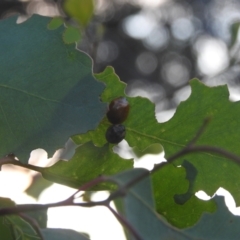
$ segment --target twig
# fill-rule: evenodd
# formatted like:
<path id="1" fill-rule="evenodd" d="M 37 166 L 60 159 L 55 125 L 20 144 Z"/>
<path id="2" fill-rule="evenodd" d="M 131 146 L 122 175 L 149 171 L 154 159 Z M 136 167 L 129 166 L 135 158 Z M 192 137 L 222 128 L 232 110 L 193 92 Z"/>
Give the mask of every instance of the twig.
<path id="1" fill-rule="evenodd" d="M 152 173 L 157 171 L 166 165 L 171 163 L 178 158 L 193 152 L 203 152 L 212 153 L 216 154 L 221 155 L 229 159 L 238 164 L 240 164 L 240 158 L 234 154 L 223 149 L 212 146 L 198 146 L 194 145 L 206 128 L 206 127 L 210 120 L 210 118 L 205 120 L 193 139 L 181 150 L 175 154 L 169 157 L 167 162 L 163 162 L 159 164 L 156 164 L 151 172 L 145 171 L 135 178 L 130 181 L 124 185 L 118 185 L 118 189 L 112 193 L 110 195 L 106 200 L 95 202 L 74 203 L 75 197 L 80 191 L 84 191 L 102 182 L 107 181 L 111 181 L 118 184 L 117 182 L 112 180 L 111 177 L 104 176 L 100 176 L 88 182 L 83 185 L 72 195 L 67 199 L 63 201 L 55 203 L 45 204 L 32 204 L 20 205 L 12 207 L 6 208 L 0 208 L 0 216 L 11 214 L 17 214 L 28 211 L 47 209 L 52 207 L 69 206 L 80 206 L 85 207 L 102 206 L 106 206 L 114 215 L 132 234 L 137 240 L 144 240 L 125 218 L 116 212 L 109 204 L 112 200 L 118 197 L 123 197 L 127 193 L 128 189 L 150 175 Z M 28 164 L 24 164 L 10 157 L 6 156 L 0 160 L 0 165 L 9 163 L 27 168 L 35 171 L 42 172 L 44 168 L 38 167 Z"/>
<path id="2" fill-rule="evenodd" d="M 25 168 L 36 171 L 42 173 L 44 169 L 43 167 L 40 167 L 32 165 L 27 163 L 23 163 L 11 157 L 9 157 L 8 155 L 0 159 L 0 167 L 5 164 L 11 164 Z"/>
<path id="3" fill-rule="evenodd" d="M 89 182 L 86 183 L 79 188 L 74 194 L 70 196 L 67 200 L 74 200 L 76 195 L 77 194 L 81 191 L 85 191 L 90 188 L 100 183 L 108 180 L 109 178 L 105 176 L 98 176 L 98 177 L 94 179 Z"/>
<path id="4" fill-rule="evenodd" d="M 14 161 L 17 161 L 15 159 L 15 155 L 11 154 L 9 154 L 4 157 L 0 159 L 0 171 L 2 166 L 2 165 L 7 164 L 14 164 Z"/>
<path id="5" fill-rule="evenodd" d="M 150 173 L 153 173 L 157 171 L 166 165 L 170 163 L 171 163 L 178 158 L 191 153 L 196 152 L 204 152 L 213 153 L 224 156 L 225 157 L 229 159 L 238 164 L 240 164 L 240 157 L 234 154 L 223 149 L 211 146 L 207 146 L 201 145 L 203 146 L 190 146 L 183 149 L 167 159 L 167 162 L 163 162 L 155 165 L 155 166 L 151 172 L 147 172 L 147 171 L 142 173 L 137 177 L 128 182 L 124 187 L 126 189 L 130 188 L 131 187 L 146 177 L 149 176 Z M 121 192 L 124 190 L 120 189 L 117 189 L 113 194 L 114 196 L 118 196 L 122 194 Z"/>
<path id="6" fill-rule="evenodd" d="M 139 234 L 127 220 L 113 209 L 110 205 L 106 205 L 106 206 L 113 214 L 118 220 L 121 224 L 125 226 L 132 234 L 135 238 L 137 240 L 144 240 Z"/>
<path id="7" fill-rule="evenodd" d="M 123 196 L 123 193 L 127 194 L 126 193 L 128 189 L 151 174 L 159 170 L 166 165 L 170 163 L 171 163 L 178 158 L 193 152 L 204 152 L 213 153 L 225 156 L 234 162 L 238 164 L 240 164 L 240 157 L 239 157 L 232 153 L 222 149 L 216 147 L 208 146 L 194 146 L 194 144 L 204 132 L 211 119 L 212 118 L 206 118 L 203 123 L 199 130 L 197 132 L 194 138 L 181 150 L 167 159 L 167 162 L 162 162 L 158 164 L 155 165 L 153 169 L 149 172 L 147 171 L 142 173 L 138 176 L 130 181 L 126 184 L 120 188 L 118 189 L 109 196 L 109 199 L 115 199 L 116 197 Z"/>
<path id="8" fill-rule="evenodd" d="M 220 148 L 212 146 L 207 146 L 201 145 L 199 146 L 195 146 L 191 147 L 188 149 L 186 149 L 185 155 L 194 152 L 204 152 L 213 153 L 224 156 L 225 157 L 229 159 L 238 164 L 240 164 L 240 157 L 232 153 Z M 171 158 L 170 160 L 172 160 Z"/>
<path id="9" fill-rule="evenodd" d="M 102 201 L 94 202 L 74 203 L 68 199 L 66 200 L 55 203 L 45 204 L 25 204 L 14 206 L 15 207 L 0 208 L 0 216 L 8 215 L 13 214 L 17 214 L 22 212 L 35 211 L 42 210 L 55 207 L 70 206 L 74 206 L 89 207 L 106 205 L 106 200 Z"/>

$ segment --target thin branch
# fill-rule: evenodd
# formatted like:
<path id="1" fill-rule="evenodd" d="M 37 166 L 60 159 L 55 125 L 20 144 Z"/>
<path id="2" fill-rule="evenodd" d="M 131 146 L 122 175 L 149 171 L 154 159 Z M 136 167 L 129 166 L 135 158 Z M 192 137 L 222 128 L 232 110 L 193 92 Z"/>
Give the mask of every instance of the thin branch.
<path id="1" fill-rule="evenodd" d="M 0 159 L 0 171 L 2 166 L 2 165 L 7 164 L 14 164 L 15 160 L 16 162 L 15 155 L 12 153 L 9 154 L 4 157 Z"/>
<path id="2" fill-rule="evenodd" d="M 113 214 L 118 220 L 121 224 L 125 226 L 132 234 L 135 238 L 137 240 L 144 240 L 139 234 L 127 220 L 113 209 L 110 205 L 106 205 L 106 206 Z"/>
<path id="3" fill-rule="evenodd" d="M 240 157 L 232 153 L 220 148 L 212 146 L 208 146 L 200 145 L 201 146 L 196 146 L 190 147 L 188 150 L 187 148 L 185 153 L 182 154 L 188 154 L 194 152 L 204 152 L 213 153 L 224 156 L 225 157 L 238 164 L 240 164 Z"/>
<path id="4" fill-rule="evenodd" d="M 147 171 L 142 173 L 138 176 L 130 181 L 125 185 L 118 189 L 109 196 L 109 200 L 112 200 L 118 197 L 123 196 L 124 196 L 129 188 L 136 184 L 140 181 L 147 177 L 151 174 L 159 170 L 165 166 L 166 165 L 173 162 L 174 161 L 178 158 L 191 153 L 196 152 L 204 152 L 213 153 L 224 156 L 229 159 L 238 164 L 240 164 L 240 157 L 239 157 L 232 153 L 227 151 L 220 148 L 208 146 L 194 146 L 194 144 L 204 132 L 211 119 L 212 118 L 206 118 L 198 131 L 193 139 L 181 150 L 167 159 L 167 162 L 162 162 L 160 163 L 155 165 L 153 169 L 149 172 Z"/>
<path id="5" fill-rule="evenodd" d="M 11 157 L 9 157 L 8 155 L 0 159 L 0 167 L 5 164 L 11 164 L 25 168 L 36 171 L 42 173 L 44 169 L 43 167 L 40 167 L 32 165 L 27 163 L 23 163 Z"/>
<path id="6" fill-rule="evenodd" d="M 159 169 L 172 162 L 179 157 L 180 157 L 187 153 L 188 149 L 190 149 L 193 145 L 199 138 L 203 133 L 205 130 L 211 119 L 212 118 L 208 117 L 203 122 L 201 126 L 192 140 L 181 150 L 175 154 L 171 157 L 167 159 L 167 162 L 162 162 L 158 164 L 156 164 L 151 172 L 152 173 L 159 170 Z M 147 172 L 143 172 L 143 173 L 125 185 L 125 189 L 127 189 L 129 188 L 146 177 L 151 173 Z M 113 193 L 113 197 L 121 195 L 121 192 L 117 190 Z M 111 195 L 110 196 L 111 198 Z"/>
<path id="7" fill-rule="evenodd" d="M 202 152 L 220 155 L 225 157 L 229 159 L 238 164 L 240 164 L 240 157 L 232 153 L 217 147 L 211 146 L 196 146 L 194 145 L 206 128 L 207 124 L 209 123 L 210 119 L 206 119 L 203 124 L 198 131 L 193 139 L 181 150 L 175 154 L 169 157 L 167 162 L 163 162 L 159 164 L 156 164 L 151 172 L 145 171 L 135 178 L 130 181 L 126 184 L 122 186 L 118 184 L 118 189 L 112 193 L 110 195 L 105 201 L 94 202 L 74 203 L 75 198 L 77 193 L 84 191 L 102 182 L 107 181 L 111 181 L 117 183 L 111 179 L 111 177 L 104 176 L 100 176 L 86 183 L 79 188 L 74 194 L 64 201 L 41 205 L 43 204 L 32 204 L 20 205 L 12 207 L 6 208 L 0 208 L 0 216 L 11 214 L 17 214 L 28 211 L 34 211 L 51 208 L 51 207 L 70 206 L 80 206 L 85 207 L 102 206 L 106 206 L 114 215 L 133 235 L 137 240 L 143 240 L 141 236 L 137 232 L 124 217 L 117 213 L 114 209 L 109 206 L 110 201 L 116 198 L 125 196 L 129 188 L 136 184 L 152 173 L 156 172 L 167 164 L 170 164 L 178 158 L 191 153 L 198 152 Z M 28 164 L 24 164 L 10 157 L 6 156 L 0 160 L 0 165 L 9 163 L 27 168 L 36 171 L 41 172 L 45 168 L 38 167 Z"/>
<path id="8" fill-rule="evenodd" d="M 76 194 L 77 194 L 81 191 L 85 191 L 94 186 L 98 184 L 108 180 L 109 178 L 105 176 L 98 176 L 98 177 L 88 182 L 83 185 L 72 195 L 68 198 L 68 200 L 72 200 L 75 199 Z"/>
<path id="9" fill-rule="evenodd" d="M 106 205 L 106 200 L 103 201 L 93 202 L 76 203 L 72 202 L 67 199 L 68 200 L 61 201 L 56 203 L 44 204 L 26 204 L 14 206 L 15 207 L 0 208 L 0 216 L 8 215 L 12 214 L 16 214 L 24 212 L 33 211 L 44 210 L 49 208 L 67 206 L 74 206 L 89 207 Z"/>

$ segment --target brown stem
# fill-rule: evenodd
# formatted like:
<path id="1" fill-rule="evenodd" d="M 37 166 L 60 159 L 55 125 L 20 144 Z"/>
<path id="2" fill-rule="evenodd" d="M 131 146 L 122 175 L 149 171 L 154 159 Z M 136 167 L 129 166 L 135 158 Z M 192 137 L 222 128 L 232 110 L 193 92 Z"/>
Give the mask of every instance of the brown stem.
<path id="1" fill-rule="evenodd" d="M 109 209 L 122 225 L 124 225 L 132 234 L 135 238 L 137 240 L 144 240 L 135 229 L 125 218 L 118 213 L 109 205 L 105 206 Z"/>
<path id="2" fill-rule="evenodd" d="M 110 201 L 120 196 L 123 197 L 127 193 L 128 189 L 150 175 L 152 173 L 160 169 L 167 164 L 171 163 L 178 158 L 191 153 L 196 152 L 214 153 L 215 154 L 221 155 L 231 160 L 236 163 L 240 164 L 240 158 L 234 154 L 225 150 L 216 147 L 208 146 L 195 146 L 194 144 L 199 138 L 205 129 L 210 119 L 206 119 L 194 138 L 190 141 L 188 145 L 178 152 L 167 159 L 168 161 L 156 165 L 151 172 L 145 171 L 137 177 L 133 179 L 123 186 L 119 186 L 119 188 L 109 196 L 106 200 L 97 202 L 75 203 L 73 202 L 77 193 L 88 189 L 95 185 L 100 183 L 104 181 L 112 181 L 110 177 L 100 176 L 85 184 L 78 189 L 77 192 L 64 201 L 56 203 L 47 204 L 43 205 L 39 204 L 32 204 L 20 205 L 12 207 L 6 208 L 0 208 L 0 216 L 11 214 L 17 214 L 22 212 L 31 211 L 35 211 L 45 209 L 52 207 L 67 206 L 80 206 L 84 207 L 101 206 L 106 206 L 114 215 L 133 235 L 137 240 L 143 240 L 141 236 L 138 233 L 124 217 L 117 213 L 114 209 L 109 206 Z M 16 160 L 9 157 L 5 157 L 0 160 L 0 165 L 9 163 L 27 168 L 36 171 L 41 172 L 45 168 L 38 167 L 28 164 L 24 164 Z"/>
<path id="3" fill-rule="evenodd" d="M 89 182 L 86 183 L 79 188 L 73 195 L 68 198 L 68 200 L 72 200 L 72 202 L 77 193 L 79 193 L 81 191 L 85 191 L 90 188 L 100 183 L 108 180 L 108 177 L 104 176 L 100 176 L 94 179 Z"/>
<path id="4" fill-rule="evenodd" d="M 179 157 L 180 157 L 183 155 L 188 153 L 188 151 L 199 138 L 205 130 L 211 119 L 209 116 L 208 118 L 206 118 L 197 132 L 194 138 L 181 150 L 172 156 L 167 159 L 167 162 L 162 162 L 158 164 L 156 164 L 154 168 L 151 172 L 152 173 L 158 170 L 167 164 L 171 163 L 172 162 Z M 119 189 L 112 193 L 109 197 L 109 199 L 113 199 L 117 197 L 122 196 L 125 194 L 126 194 L 126 190 L 132 186 L 146 177 L 149 176 L 150 172 L 146 172 L 148 171 L 144 172 L 134 179 L 127 183 L 124 187 L 124 190 L 123 188 Z"/>
<path id="5" fill-rule="evenodd" d="M 61 202 L 46 204 L 26 204 L 14 206 L 15 207 L 0 208 L 0 216 L 8 215 L 13 214 L 17 214 L 23 212 L 31 211 L 35 211 L 42 210 L 55 207 L 68 206 L 76 206 L 89 207 L 106 205 L 106 201 L 79 203 L 75 203 L 66 199 L 68 200 L 61 201 Z"/>
<path id="6" fill-rule="evenodd" d="M 44 169 L 44 168 L 32 165 L 27 163 L 23 163 L 13 158 L 7 156 L 0 159 L 0 167 L 5 164 L 11 164 L 22 167 L 28 169 L 36 171 L 42 173 Z"/>
<path id="7" fill-rule="evenodd" d="M 183 154 L 188 154 L 194 152 L 204 152 L 213 153 L 224 156 L 225 157 L 229 159 L 238 164 L 240 164 L 240 157 L 232 153 L 220 148 L 212 146 L 207 146 L 202 145 L 198 146 L 195 146 L 191 147 L 188 149 L 186 149 L 186 153 L 184 150 Z"/>
<path id="8" fill-rule="evenodd" d="M 229 159 L 238 164 L 240 164 L 240 157 L 225 150 L 216 147 L 208 146 L 188 146 L 188 144 L 185 148 L 173 155 L 167 159 L 167 162 L 162 162 L 158 164 L 157 163 L 151 172 L 146 171 L 142 173 L 137 177 L 133 179 L 119 189 L 112 193 L 109 197 L 111 200 L 117 198 L 115 197 L 123 196 L 123 193 L 127 191 L 128 189 L 142 180 L 146 177 L 150 175 L 150 173 L 156 172 L 167 164 L 171 163 L 178 158 L 191 153 L 196 152 L 202 152 L 213 153 L 221 155 Z"/>

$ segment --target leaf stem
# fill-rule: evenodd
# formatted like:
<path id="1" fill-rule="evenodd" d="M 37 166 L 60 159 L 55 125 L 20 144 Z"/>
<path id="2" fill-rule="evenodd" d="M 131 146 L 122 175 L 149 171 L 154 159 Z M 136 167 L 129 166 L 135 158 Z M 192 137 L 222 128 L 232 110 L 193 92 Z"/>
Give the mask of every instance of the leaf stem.
<path id="1" fill-rule="evenodd" d="M 109 196 L 109 199 L 113 200 L 117 197 L 122 196 L 126 193 L 129 188 L 145 178 L 146 177 L 162 168 L 166 165 L 170 163 L 171 163 L 178 158 L 191 153 L 196 152 L 205 152 L 218 154 L 224 156 L 229 159 L 238 164 L 240 164 L 240 157 L 227 151 L 223 149 L 212 146 L 196 146 L 194 145 L 195 143 L 203 133 L 205 130 L 211 119 L 210 117 L 205 119 L 202 125 L 197 132 L 194 138 L 181 150 L 175 154 L 167 158 L 167 162 L 162 162 L 158 164 L 156 164 L 152 170 L 150 172 L 146 171 L 142 173 L 138 176 L 130 181 L 126 184 L 120 188 L 118 189 Z"/>
<path id="2" fill-rule="evenodd" d="M 195 135 L 195 137 L 190 141 L 186 147 L 189 147 L 196 143 L 196 142 L 200 137 L 206 129 L 206 128 L 210 122 L 211 121 L 211 117 L 206 117 L 208 118 L 205 118 L 201 126 Z"/>
<path id="3" fill-rule="evenodd" d="M 122 225 L 124 225 L 132 234 L 135 238 L 137 240 L 144 240 L 135 229 L 125 218 L 118 213 L 109 205 L 105 206 L 109 209 Z"/>
<path id="4" fill-rule="evenodd" d="M 107 201 L 106 200 L 95 202 L 73 203 L 75 202 L 70 201 L 69 202 L 69 199 L 55 203 L 45 204 L 25 204 L 19 205 L 12 207 L 0 208 L 0 216 L 8 215 L 13 214 L 17 214 L 23 212 L 33 211 L 44 210 L 49 208 L 67 206 L 76 206 L 87 207 L 100 206 L 104 205 L 105 206 Z"/>
<path id="5" fill-rule="evenodd" d="M 68 200 L 72 200 L 72 202 L 75 198 L 76 194 L 77 194 L 81 191 L 85 191 L 90 188 L 100 183 L 108 180 L 109 178 L 105 176 L 98 176 L 98 177 L 84 184 L 72 195 L 68 198 Z"/>
<path id="6" fill-rule="evenodd" d="M 5 164 L 11 164 L 25 168 L 36 171 L 42 173 L 44 169 L 43 167 L 40 167 L 32 165 L 27 163 L 23 163 L 19 161 L 14 158 L 10 157 L 8 155 L 0 159 L 0 167 Z"/>
<path id="7" fill-rule="evenodd" d="M 210 119 L 206 119 L 203 124 L 198 131 L 193 139 L 181 150 L 168 158 L 167 157 L 167 162 L 163 162 L 155 165 L 152 171 L 145 171 L 140 174 L 136 177 L 124 185 L 118 185 L 118 189 L 110 194 L 110 195 L 107 199 L 102 201 L 94 202 L 75 203 L 76 195 L 81 191 L 85 191 L 99 183 L 106 181 L 113 181 L 110 177 L 104 176 L 100 176 L 88 182 L 83 185 L 71 196 L 67 199 L 63 201 L 55 203 L 45 204 L 28 204 L 5 208 L 0 208 L 0 216 L 11 214 L 17 214 L 28 211 L 34 211 L 46 209 L 53 207 L 68 206 L 80 206 L 85 207 L 102 206 L 106 206 L 114 215 L 119 221 L 122 224 L 128 229 L 137 240 L 143 240 L 139 234 L 127 220 L 113 209 L 110 205 L 110 202 L 118 197 L 122 197 L 126 195 L 129 188 L 136 184 L 142 180 L 146 177 L 162 168 L 166 165 L 172 163 L 178 158 L 191 153 L 198 152 L 202 152 L 221 155 L 229 159 L 238 164 L 240 164 L 240 157 L 232 153 L 220 148 L 213 146 L 208 146 L 202 145 L 196 146 L 195 144 L 206 128 L 207 124 L 209 123 Z M 44 168 L 31 165 L 32 164 L 24 164 L 17 160 L 10 155 L 0 159 L 0 167 L 4 164 L 12 164 L 16 165 L 40 172 L 43 172 Z M 115 180 L 114 182 L 118 184 Z"/>

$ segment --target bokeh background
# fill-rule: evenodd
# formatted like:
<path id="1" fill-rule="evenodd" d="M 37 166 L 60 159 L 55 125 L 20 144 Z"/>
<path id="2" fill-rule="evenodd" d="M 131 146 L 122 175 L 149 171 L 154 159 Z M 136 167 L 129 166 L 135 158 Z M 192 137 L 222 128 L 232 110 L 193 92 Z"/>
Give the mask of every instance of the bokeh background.
<path id="1" fill-rule="evenodd" d="M 240 69 L 239 60 L 240 46 L 238 30 L 240 19 L 240 0 L 235 0 L 110 0 L 95 0 L 96 6 L 94 16 L 78 46 L 78 48 L 88 53 L 94 60 L 93 72 L 102 72 L 107 65 L 113 66 L 120 79 L 128 84 L 126 92 L 131 96 L 143 96 L 148 98 L 156 104 L 156 116 L 159 122 L 164 122 L 171 117 L 180 101 L 187 99 L 190 93 L 189 80 L 196 77 L 209 86 L 227 84 L 230 92 L 230 100 L 235 101 L 240 99 Z M 43 203 L 61 200 L 71 194 L 74 190 L 54 184 L 39 195 L 31 192 L 35 187 L 41 189 L 42 183 L 45 187 L 51 184 L 41 182 L 35 185 L 40 178 L 34 173 L 11 166 L 4 166 L 0 174 L 0 195 L 10 197 L 18 203 L 34 202 L 39 201 Z M 124 239 L 121 228 L 112 216 L 98 208 L 97 212 L 87 209 L 82 210 L 70 208 L 49 210 L 49 221 L 48 226 L 72 228 L 76 230 L 88 232 L 93 239 Z M 0 18 L 5 18 L 17 13 L 26 18 L 35 13 L 47 16 L 65 16 L 61 8 L 63 1 L 53 0 L 30 0 L 18 1 L 0 0 Z M 235 208 L 233 198 L 228 206 L 236 213 L 240 211 Z M 46 163 L 47 155 L 42 154 L 38 161 Z M 116 229 L 113 234 L 108 228 L 111 223 L 115 224 Z M 154 156 L 149 155 L 144 157 L 145 162 Z M 78 219 L 77 222 L 70 222 L 71 218 Z M 99 225 L 102 221 L 104 215 L 104 225 Z M 21 194 L 28 188 L 28 193 Z M 32 188 L 29 195 L 29 189 L 32 185 Z M 80 216 L 85 216 L 77 218 L 76 213 Z M 17 183 L 12 179 L 18 179 Z M 129 155 L 132 150 L 128 150 Z"/>
<path id="2" fill-rule="evenodd" d="M 238 41 L 233 41 L 232 26 L 240 21 L 240 0 L 147 0 L 96 0 L 95 14 L 87 30 L 89 36 L 82 39 L 79 48 L 89 53 L 94 58 L 94 72 L 100 72 L 108 65 L 112 65 L 122 80 L 128 83 L 127 93 L 131 95 L 147 95 L 156 105 L 156 113 L 176 107 L 182 99 L 186 99 L 189 93 L 188 81 L 196 76 L 208 85 L 214 85 L 227 83 L 236 95 L 239 93 L 239 45 Z M 3 18 L 15 13 L 30 15 L 36 13 L 48 16 L 54 16 L 63 14 L 61 8 L 63 1 L 55 0 L 25 0 L 21 2 L 14 0 L 10 1 L 6 0 L 0 2 L 0 16 Z"/>

